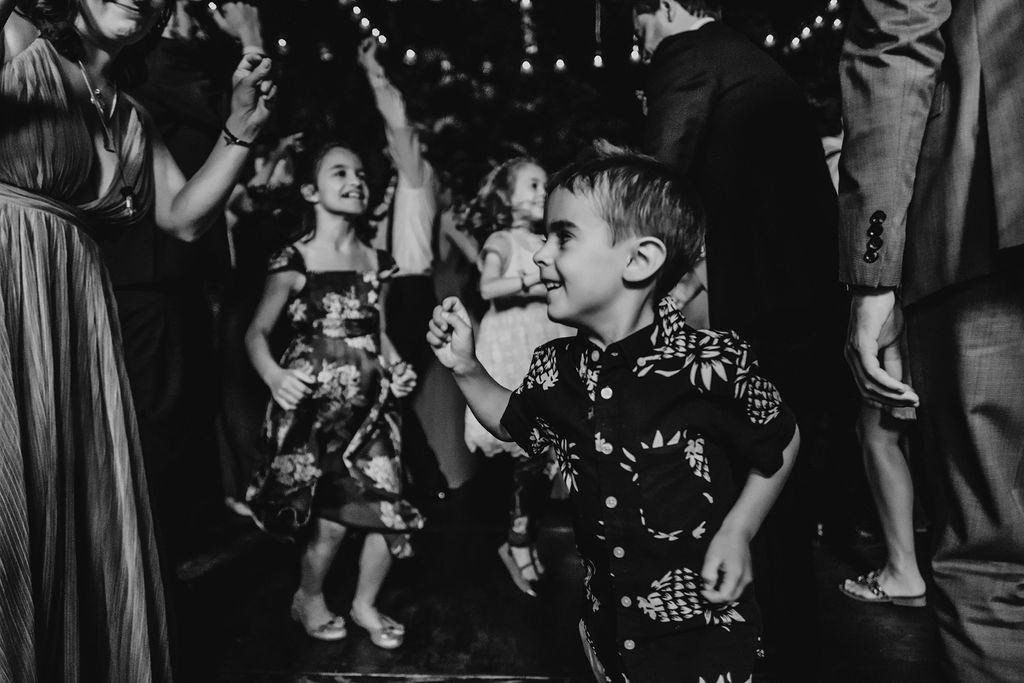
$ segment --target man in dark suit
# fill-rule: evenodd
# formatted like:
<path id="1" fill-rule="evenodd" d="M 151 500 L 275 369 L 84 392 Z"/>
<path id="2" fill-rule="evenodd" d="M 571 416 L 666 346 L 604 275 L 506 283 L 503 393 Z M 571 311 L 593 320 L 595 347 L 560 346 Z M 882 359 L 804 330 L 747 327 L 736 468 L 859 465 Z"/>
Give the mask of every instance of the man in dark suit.
<path id="1" fill-rule="evenodd" d="M 915 405 L 918 394 L 892 377 L 904 360 L 895 341 L 905 315 L 912 381 L 918 392 L 938 513 L 932 565 L 936 589 L 932 595 L 951 676 L 960 681 L 1020 681 L 1024 675 L 1024 248 L 1024 18 L 1019 0 L 897 0 L 862 0 L 851 17 L 841 67 L 847 134 L 840 172 L 841 210 L 840 277 L 854 289 L 847 355 L 863 397 L 879 405 Z"/>
<path id="2" fill-rule="evenodd" d="M 770 377 L 797 415 L 807 446 L 813 445 L 825 409 L 837 393 L 832 377 L 839 378 L 843 307 L 832 264 L 836 256 L 836 200 L 811 110 L 797 84 L 762 50 L 722 24 L 711 0 L 633 0 L 634 27 L 649 60 L 645 96 L 647 113 L 645 151 L 679 169 L 681 177 L 696 187 L 708 214 L 707 255 L 708 316 L 711 328 L 733 329 L 752 343 L 766 377 Z M 766 641 L 779 650 L 777 660 L 788 680 L 813 677 L 814 585 L 811 553 L 815 519 L 811 509 L 811 460 L 805 447 L 785 493 L 765 525 L 755 586 L 765 614 Z"/>

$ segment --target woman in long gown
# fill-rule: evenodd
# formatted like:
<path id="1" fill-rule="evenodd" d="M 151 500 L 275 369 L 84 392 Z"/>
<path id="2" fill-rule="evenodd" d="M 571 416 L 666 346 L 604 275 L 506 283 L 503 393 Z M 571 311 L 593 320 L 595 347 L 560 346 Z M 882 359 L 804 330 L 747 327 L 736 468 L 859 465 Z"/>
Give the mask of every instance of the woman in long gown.
<path id="1" fill-rule="evenodd" d="M 47 36 L 26 44 L 7 33 L 14 0 L 0 0 L 0 25 L 5 31 L 5 51 L 0 79 L 0 587 L 0 681 L 33 682 L 171 681 L 163 592 L 137 430 L 122 358 L 112 292 L 97 243 L 108 230 L 127 230 L 144 219 L 183 239 L 195 239 L 220 210 L 249 150 L 225 138 L 195 179 L 186 183 L 139 107 L 117 89 L 117 76 L 139 59 L 126 60 L 123 51 L 157 32 L 166 7 L 162 0 L 138 4 L 89 0 L 19 3 Z M 236 72 L 232 113 L 225 126 L 242 140 L 252 140 L 266 121 L 272 91 L 269 60 L 245 59 Z"/>

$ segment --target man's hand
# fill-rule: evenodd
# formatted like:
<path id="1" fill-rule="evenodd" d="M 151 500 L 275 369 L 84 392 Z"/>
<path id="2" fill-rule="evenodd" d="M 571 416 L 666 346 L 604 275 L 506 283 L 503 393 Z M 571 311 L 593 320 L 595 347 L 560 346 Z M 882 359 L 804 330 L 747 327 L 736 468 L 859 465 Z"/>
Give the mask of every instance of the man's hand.
<path id="1" fill-rule="evenodd" d="M 378 41 L 373 37 L 366 37 L 360 43 L 357 48 L 357 60 L 369 76 L 383 76 L 383 68 L 377 58 Z"/>
<path id="2" fill-rule="evenodd" d="M 903 330 L 902 308 L 898 305 L 894 290 L 880 290 L 869 292 L 855 292 L 852 299 L 845 355 L 863 399 L 869 404 L 877 407 L 890 406 L 918 406 L 919 398 L 911 388 L 896 377 L 903 377 L 903 362 L 898 342 Z"/>
<path id="3" fill-rule="evenodd" d="M 701 593 L 707 601 L 717 604 L 733 602 L 739 599 L 745 588 L 751 583 L 753 576 L 748 537 L 741 533 L 727 530 L 723 527 L 713 537 L 706 553 L 701 573 L 704 583 Z"/>
<path id="4" fill-rule="evenodd" d="M 263 51 L 262 31 L 258 8 L 253 5 L 241 2 L 226 2 L 218 8 L 210 11 L 211 16 L 216 24 L 224 33 L 240 42 L 243 47 L 256 47 Z"/>
<path id="5" fill-rule="evenodd" d="M 478 364 L 475 353 L 474 335 L 468 314 L 458 297 L 448 297 L 440 305 L 436 306 L 428 326 L 427 339 L 439 361 L 457 375 L 467 374 L 477 368 Z"/>

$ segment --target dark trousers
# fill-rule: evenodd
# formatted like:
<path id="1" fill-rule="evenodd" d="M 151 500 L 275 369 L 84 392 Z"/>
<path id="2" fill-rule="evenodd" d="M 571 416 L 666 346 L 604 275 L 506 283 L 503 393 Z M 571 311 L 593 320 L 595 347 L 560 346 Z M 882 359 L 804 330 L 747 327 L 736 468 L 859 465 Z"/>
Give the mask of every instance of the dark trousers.
<path id="1" fill-rule="evenodd" d="M 424 377 L 433 359 L 433 354 L 426 340 L 427 326 L 434 308 L 437 304 L 432 279 L 425 275 L 398 277 L 391 280 L 384 306 L 386 333 L 401 358 L 411 364 L 420 378 Z M 423 425 L 411 406 L 418 390 L 402 400 L 402 462 L 413 487 L 413 497 L 445 491 L 447 482 L 439 466 L 437 456 L 429 446 Z"/>
<path id="2" fill-rule="evenodd" d="M 920 418 L 925 442 L 926 466 L 936 505 L 935 542 L 932 563 L 936 591 L 930 602 L 936 612 L 949 673 L 957 681 L 1018 681 L 1024 677 L 1024 272 L 1019 268 L 951 287 L 907 308 L 906 315 L 912 378 L 921 398 Z"/>

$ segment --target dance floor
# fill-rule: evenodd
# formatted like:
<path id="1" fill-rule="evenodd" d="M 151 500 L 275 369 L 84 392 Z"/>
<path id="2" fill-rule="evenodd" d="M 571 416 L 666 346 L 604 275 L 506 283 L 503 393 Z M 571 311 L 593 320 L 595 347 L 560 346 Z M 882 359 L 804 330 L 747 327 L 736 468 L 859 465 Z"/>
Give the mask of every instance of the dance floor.
<path id="1" fill-rule="evenodd" d="M 486 473 L 430 512 L 431 525 L 420 537 L 418 557 L 397 563 L 383 590 L 379 607 L 408 626 L 406 644 L 391 653 L 372 646 L 366 634 L 351 626 L 349 638 L 333 644 L 312 640 L 288 616 L 289 600 L 297 582 L 298 547 L 261 537 L 239 518 L 217 527 L 210 551 L 179 567 L 179 575 L 186 577 L 174 599 L 184 665 L 179 680 L 218 683 L 297 683 L 479 681 L 592 681 L 577 638 L 578 589 L 582 573 L 574 554 L 566 503 L 553 501 L 539 544 L 550 578 L 538 599 L 523 595 L 514 587 L 496 553 L 501 533 L 501 505 L 489 477 Z M 855 603 L 841 596 L 835 587 L 842 579 L 875 566 L 881 549 L 876 545 L 835 546 L 820 544 L 816 553 L 818 595 L 820 604 L 821 668 L 815 679 L 830 682 L 925 682 L 939 680 L 933 620 L 928 610 Z M 355 573 L 356 545 L 346 540 L 328 583 L 328 603 L 340 611 L 350 602 Z M 778 681 L 767 666 L 754 681 Z"/>

